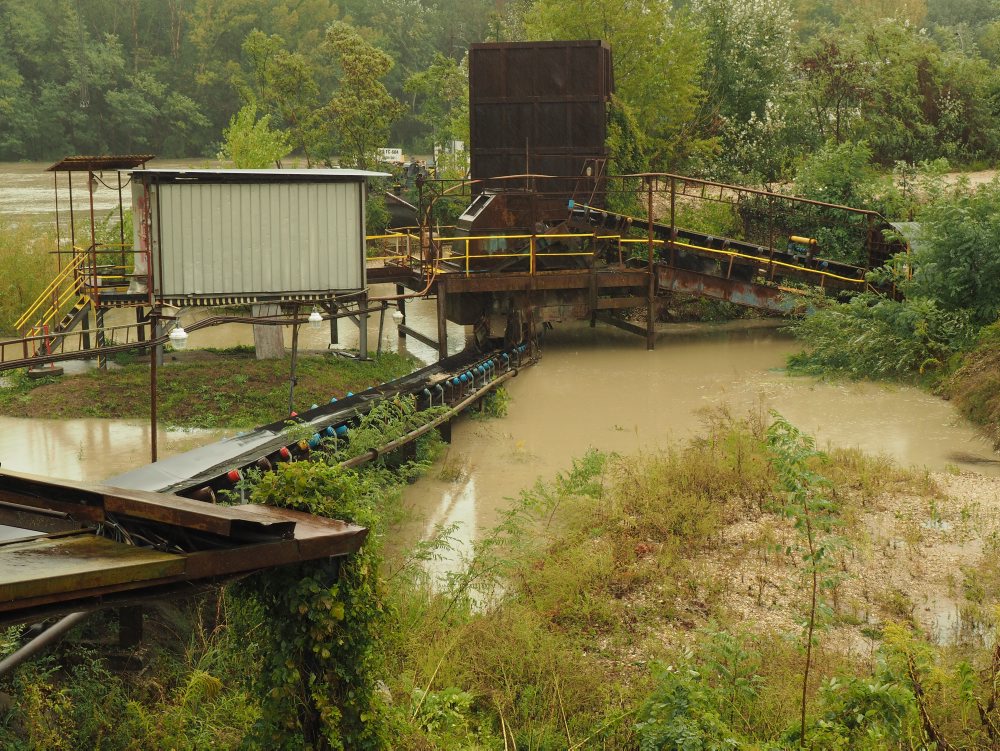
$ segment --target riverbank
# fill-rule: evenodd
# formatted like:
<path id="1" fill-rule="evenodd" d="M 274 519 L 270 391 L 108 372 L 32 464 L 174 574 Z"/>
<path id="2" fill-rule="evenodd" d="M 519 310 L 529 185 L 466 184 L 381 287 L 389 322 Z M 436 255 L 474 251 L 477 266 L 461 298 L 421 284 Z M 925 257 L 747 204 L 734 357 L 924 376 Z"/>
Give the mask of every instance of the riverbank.
<path id="1" fill-rule="evenodd" d="M 998 665 L 990 662 L 1000 589 L 994 552 L 1000 525 L 1000 481 L 970 474 L 921 472 L 848 449 L 810 456 L 807 439 L 798 435 L 793 449 L 772 442 L 771 419 L 757 413 L 742 421 L 717 414 L 705 433 L 667 450 L 621 457 L 590 453 L 554 481 L 527 491 L 476 544 L 466 567 L 424 598 L 401 597 L 401 615 L 408 627 L 395 670 L 394 696 L 419 723 L 403 748 L 465 748 L 476 739 L 527 747 L 596 748 L 671 748 L 682 739 L 695 748 L 797 748 L 803 697 L 807 737 L 814 748 L 875 748 L 928 742 L 931 731 L 957 748 L 979 747 L 998 712 L 988 701 Z M 799 449 L 800 494 L 788 492 L 781 468 Z M 803 690 L 806 639 L 801 624 L 814 621 L 809 678 Z M 962 712 L 963 703 L 981 701 L 985 714 Z M 448 720 L 436 723 L 443 704 Z M 964 681 L 965 699 L 955 694 Z"/>
<path id="2" fill-rule="evenodd" d="M 982 329 L 976 346 L 962 357 L 961 362 L 943 385 L 942 392 L 955 403 L 962 414 L 973 423 L 979 425 L 993 444 L 995 450 L 1000 450 L 1000 323 Z"/>
<path id="3" fill-rule="evenodd" d="M 564 471 L 518 496 L 448 579 L 434 583 L 428 565 L 451 546 L 449 528 L 377 565 L 379 552 L 395 547 L 389 523 L 399 512 L 400 480 L 377 468 L 343 471 L 319 455 L 253 481 L 250 497 L 353 519 L 373 528 L 364 557 L 346 563 L 338 578 L 326 570 L 276 571 L 195 600 L 157 604 L 147 611 L 147 641 L 130 655 L 147 666 L 140 674 L 113 671 L 99 654 L 73 653 L 73 670 L 53 671 L 45 661 L 24 666 L 0 697 L 14 712 L 0 730 L 0 741 L 45 749 L 57 738 L 68 748 L 201 747 L 232 749 L 301 732 L 310 716 L 348 748 L 389 748 L 406 751 L 520 748 L 582 749 L 691 748 L 797 749 L 804 709 L 806 745 L 816 749 L 910 747 L 985 748 L 1000 711 L 989 700 L 999 667 L 991 655 L 1000 587 L 995 551 L 1000 531 L 1000 479 L 910 470 L 855 450 L 811 451 L 808 438 L 756 410 L 739 420 L 716 411 L 695 437 L 655 450 L 622 456 L 590 451 Z M 816 627 L 808 643 L 802 623 Z"/>
<path id="4" fill-rule="evenodd" d="M 290 367 L 289 359 L 257 360 L 252 347 L 223 350 L 199 350 L 168 354 L 158 377 L 159 418 L 166 424 L 178 427 L 248 429 L 273 422 L 288 411 Z M 0 414 L 12 417 L 44 417 L 62 419 L 89 417 L 127 419 L 149 417 L 149 362 L 131 362 L 105 371 L 91 370 L 78 375 L 32 380 L 19 373 L 2 379 L 6 386 L 0 388 Z M 296 365 L 295 407 L 304 410 L 314 403 L 323 403 L 352 391 L 357 392 L 394 379 L 413 370 L 413 360 L 400 354 L 386 352 L 366 362 L 332 354 L 301 354 Z"/>

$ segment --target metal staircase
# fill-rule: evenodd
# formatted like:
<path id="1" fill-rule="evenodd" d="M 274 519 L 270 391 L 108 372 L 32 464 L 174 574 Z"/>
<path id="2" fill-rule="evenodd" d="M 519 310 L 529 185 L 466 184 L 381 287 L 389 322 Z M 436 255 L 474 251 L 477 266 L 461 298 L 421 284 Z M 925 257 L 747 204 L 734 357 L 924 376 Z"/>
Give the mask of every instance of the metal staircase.
<path id="1" fill-rule="evenodd" d="M 16 322 L 15 326 L 25 341 L 25 357 L 51 353 L 62 347 L 66 335 L 84 319 L 92 306 L 85 279 L 84 270 L 87 256 L 83 253 L 74 255 L 72 261 L 59 272 Z"/>

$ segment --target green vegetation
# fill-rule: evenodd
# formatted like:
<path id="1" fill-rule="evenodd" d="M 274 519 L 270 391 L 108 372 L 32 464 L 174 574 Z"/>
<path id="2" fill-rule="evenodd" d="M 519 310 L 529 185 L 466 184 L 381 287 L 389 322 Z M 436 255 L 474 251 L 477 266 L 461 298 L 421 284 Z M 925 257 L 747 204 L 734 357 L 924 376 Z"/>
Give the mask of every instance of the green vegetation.
<path id="1" fill-rule="evenodd" d="M 923 192 L 922 198 L 914 201 L 905 182 L 901 200 L 908 201 L 921 225 L 911 253 L 897 256 L 890 265 L 873 273 L 870 278 L 893 285 L 905 297 L 901 299 L 870 293 L 855 295 L 846 306 L 817 301 L 819 310 L 794 326 L 805 349 L 788 360 L 793 372 L 920 382 L 953 397 L 963 413 L 986 429 L 995 442 L 1000 434 L 1000 385 L 992 375 L 999 343 L 994 324 L 1000 309 L 1000 288 L 997 283 L 1000 236 L 1000 182 L 995 181 L 973 189 L 961 183 L 946 190 L 940 186 Z"/>
<path id="2" fill-rule="evenodd" d="M 478 410 L 475 415 L 482 418 L 498 418 L 506 416 L 509 410 L 510 398 L 509 394 L 504 386 L 498 386 L 487 394 L 478 404 Z"/>
<path id="3" fill-rule="evenodd" d="M 250 498 L 357 521 L 373 530 L 363 554 L 334 565 L 326 562 L 261 574 L 189 604 L 157 607 L 143 675 L 110 673 L 100 654 L 75 652 L 72 667 L 58 668 L 56 656 L 23 667 L 2 685 L 11 698 L 0 724 L 0 742 L 10 749 L 145 748 L 413 749 L 695 749 L 989 748 L 1000 710 L 994 698 L 999 669 L 992 642 L 1000 591 L 995 552 L 1000 527 L 989 511 L 950 496 L 929 477 L 853 451 L 821 452 L 781 418 L 709 416 L 705 433 L 682 446 L 627 458 L 591 452 L 562 475 L 523 494 L 475 546 L 472 556 L 435 584 L 421 563 L 447 554 L 450 528 L 411 550 L 383 559 L 390 522 L 397 518 L 400 483 L 440 449 L 432 442 L 421 447 L 422 461 L 393 476 L 380 464 L 358 472 L 336 466 L 343 456 L 412 428 L 412 404 L 392 401 L 371 417 L 362 443 L 247 479 Z M 943 573 L 917 570 L 907 595 L 886 571 L 900 556 L 918 569 L 929 552 L 971 536 L 983 539 L 982 559 L 968 552 L 962 560 L 965 582 L 954 587 L 967 627 L 935 643 L 913 607 L 921 589 Z"/>
<path id="4" fill-rule="evenodd" d="M 934 385 L 950 372 L 953 357 L 975 341 L 975 331 L 967 314 L 946 312 L 933 299 L 896 300 L 872 294 L 856 295 L 846 304 L 828 306 L 794 324 L 793 329 L 806 349 L 789 357 L 789 365 L 793 372 L 816 375 L 832 374 L 854 378 L 919 381 Z"/>
<path id="5" fill-rule="evenodd" d="M 48 159 L 68 153 L 120 153 L 146 151 L 166 156 L 216 155 L 220 135 L 241 108 L 253 104 L 307 164 L 369 164 L 377 147 L 393 144 L 420 153 L 467 133 L 465 54 L 471 42 L 546 39 L 604 39 L 613 46 L 619 103 L 633 116 L 649 166 L 771 185 L 789 180 L 804 159 L 825 145 L 864 145 L 881 168 L 943 157 L 958 163 L 974 163 L 1000 155 L 996 92 L 1000 78 L 1000 11 L 993 2 L 955 4 L 944 0 L 912 0 L 893 4 L 771 0 L 674 2 L 659 0 L 637 7 L 623 0 L 419 0 L 317 0 L 295 6 L 250 0 L 194 0 L 190 2 L 83 0 L 10 0 L 0 10 L 0 98 L 0 159 Z"/>
<path id="6" fill-rule="evenodd" d="M 292 148 L 287 134 L 273 130 L 270 126 L 270 114 L 257 119 L 257 105 L 249 104 L 241 108 L 230 121 L 229 126 L 223 132 L 223 143 L 218 156 L 222 159 L 231 161 L 235 167 L 242 169 L 260 169 L 272 167 L 291 152 Z"/>
<path id="7" fill-rule="evenodd" d="M 0 268 L 5 269 L 0 285 L 0 333 L 13 331 L 13 325 L 50 282 L 56 270 L 56 260 L 48 251 L 55 245 L 52 233 L 41 230 L 33 221 L 0 216 Z"/>
<path id="8" fill-rule="evenodd" d="M 289 360 L 256 360 L 251 348 L 215 353 L 193 351 L 179 355 L 158 372 L 159 417 L 167 424 L 185 427 L 246 429 L 270 423 L 287 410 L 289 387 Z M 0 413 L 28 418 L 43 412 L 46 416 L 58 418 L 84 417 L 149 418 L 149 364 L 133 363 L 105 372 L 93 371 L 82 375 L 57 379 L 30 380 L 22 375 L 12 375 L 13 387 L 0 388 Z M 367 363 L 331 355 L 298 357 L 295 396 L 299 410 L 313 403 L 327 403 L 332 396 L 341 397 L 348 391 L 359 391 L 411 372 L 412 361 L 395 353 L 384 353 Z"/>

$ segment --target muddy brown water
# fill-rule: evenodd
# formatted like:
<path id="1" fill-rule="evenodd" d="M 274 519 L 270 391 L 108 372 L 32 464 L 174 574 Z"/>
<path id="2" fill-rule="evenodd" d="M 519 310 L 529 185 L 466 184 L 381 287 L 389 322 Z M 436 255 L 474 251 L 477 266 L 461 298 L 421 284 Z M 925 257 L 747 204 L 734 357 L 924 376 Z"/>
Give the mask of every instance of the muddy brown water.
<path id="1" fill-rule="evenodd" d="M 56 202 L 56 189 L 53 173 L 45 171 L 53 162 L 0 162 L 0 214 L 22 217 L 44 218 L 54 221 Z M 94 216 L 100 221 L 119 207 L 117 171 L 109 170 L 97 174 L 98 180 L 93 189 Z M 88 221 L 91 195 L 85 173 L 75 173 L 73 177 L 72 203 L 78 221 Z M 196 168 L 214 168 L 220 166 L 218 162 L 206 159 L 184 159 L 180 160 L 154 160 L 147 166 L 161 168 L 181 167 Z M 62 222 L 68 218 L 70 205 L 70 192 L 66 173 L 59 173 L 58 203 Z M 127 176 L 122 175 L 122 206 L 127 210 L 131 205 L 131 192 L 127 184 Z"/>
<path id="2" fill-rule="evenodd" d="M 913 388 L 865 383 L 823 382 L 813 378 L 788 376 L 782 369 L 786 356 L 798 347 L 786 334 L 767 326 L 737 324 L 673 326 L 672 333 L 660 336 L 654 351 L 646 352 L 643 340 L 615 329 L 574 324 L 559 326 L 546 336 L 541 362 L 508 382 L 509 414 L 503 419 L 484 421 L 465 419 L 455 425 L 452 445 L 442 463 L 406 491 L 405 499 L 415 518 L 401 531 L 405 539 L 431 536 L 436 526 L 458 524 L 456 554 L 468 553 L 471 543 L 495 525 L 500 510 L 523 490 L 570 467 L 573 459 L 593 448 L 629 454 L 656 451 L 695 434 L 704 426 L 705 410 L 726 408 L 737 417 L 755 409 L 775 409 L 803 430 L 815 435 L 819 446 L 857 447 L 869 452 L 886 454 L 903 464 L 941 470 L 951 466 L 997 475 L 992 449 L 949 403 Z M 452 569 L 455 555 L 434 567 L 440 571 Z"/>
<path id="3" fill-rule="evenodd" d="M 659 337 L 656 350 L 647 353 L 642 339 L 603 325 L 593 330 L 584 324 L 561 324 L 546 334 L 541 361 L 509 381 L 510 407 L 506 418 L 485 421 L 462 419 L 455 426 L 453 444 L 445 461 L 449 473 L 461 468 L 458 482 L 438 480 L 439 467 L 407 491 L 407 502 L 430 523 L 465 519 L 472 535 L 495 519 L 494 510 L 540 477 L 550 477 L 592 447 L 622 452 L 652 451 L 694 434 L 703 425 L 703 410 L 724 407 L 738 415 L 755 408 L 776 409 L 802 429 L 814 434 L 821 445 L 852 446 L 889 455 L 904 464 L 939 470 L 951 465 L 993 475 L 1000 474 L 989 445 L 948 403 L 914 388 L 863 383 L 828 382 L 788 375 L 780 368 L 797 344 L 770 324 L 674 325 Z M 82 480 L 98 480 L 146 461 L 150 431 L 146 423 L 99 419 L 49 420 L 42 417 L 30 419 L 0 418 L 0 463 L 4 467 Z M 224 431 L 160 431 L 165 451 L 178 451 L 218 438 Z M 399 347 L 424 362 L 434 358 L 434 351 L 410 338 L 401 344 L 387 315 L 382 342 L 387 349 Z M 212 332 L 203 344 L 232 346 L 236 332 L 252 341 L 247 327 L 221 327 L 196 332 L 191 338 Z M 430 333 L 434 302 L 421 301 L 409 307 L 410 323 Z M 326 345 L 328 332 L 303 328 L 303 347 L 321 350 Z M 341 339 L 348 346 L 357 341 L 356 327 L 341 323 Z M 452 350 L 462 346 L 463 328 L 455 326 L 450 335 Z M 378 320 L 371 320 L 370 342 L 374 345 Z"/>

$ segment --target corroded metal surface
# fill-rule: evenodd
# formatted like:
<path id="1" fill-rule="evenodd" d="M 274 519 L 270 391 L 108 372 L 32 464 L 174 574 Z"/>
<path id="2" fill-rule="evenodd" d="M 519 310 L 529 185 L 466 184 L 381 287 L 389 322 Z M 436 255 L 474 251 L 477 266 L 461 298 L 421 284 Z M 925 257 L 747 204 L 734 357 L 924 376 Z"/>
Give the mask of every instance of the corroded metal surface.
<path id="1" fill-rule="evenodd" d="M 548 188 L 555 193 L 549 199 L 555 209 L 564 208 L 566 199 L 576 194 L 588 196 L 597 204 L 603 203 L 603 178 L 594 168 L 606 155 L 607 105 L 614 88 L 611 51 L 607 44 L 599 41 L 558 41 L 475 44 L 469 50 L 471 173 L 474 179 L 531 173 L 563 176 Z M 590 175 L 583 175 L 589 161 L 593 167 Z"/>
<path id="2" fill-rule="evenodd" d="M 734 302 L 741 305 L 779 314 L 790 314 L 805 306 L 801 297 L 781 288 L 720 277 L 662 265 L 657 266 L 657 286 L 660 291 L 678 292 Z"/>
<path id="3" fill-rule="evenodd" d="M 46 171 L 82 171 L 87 172 L 92 171 L 136 168 L 154 159 L 156 155 L 148 154 L 137 155 L 69 156 L 48 167 Z"/>
<path id="4" fill-rule="evenodd" d="M 41 520 L 43 514 L 55 512 L 76 523 L 77 529 L 47 533 L 33 532 L 30 528 L 0 527 L 10 531 L 0 539 L 0 622 L 20 622 L 59 612 L 84 610 L 183 591 L 273 566 L 351 554 L 359 549 L 368 532 L 360 526 L 290 510 L 254 505 L 218 506 L 179 496 L 56 480 L 22 473 L 0 472 L 0 496 L 6 505 L 0 509 L 0 524 L 4 524 L 15 506 L 20 524 L 30 524 L 31 509 L 37 509 Z"/>
<path id="5" fill-rule="evenodd" d="M 184 557 L 114 542 L 87 532 L 81 532 L 70 536 L 51 536 L 23 542 L 14 542 L 0 546 L 0 610 L 6 610 L 9 604 L 22 600 L 38 600 L 58 597 L 63 594 L 123 585 L 135 587 L 148 580 L 160 580 L 180 576 L 184 570 Z"/>

